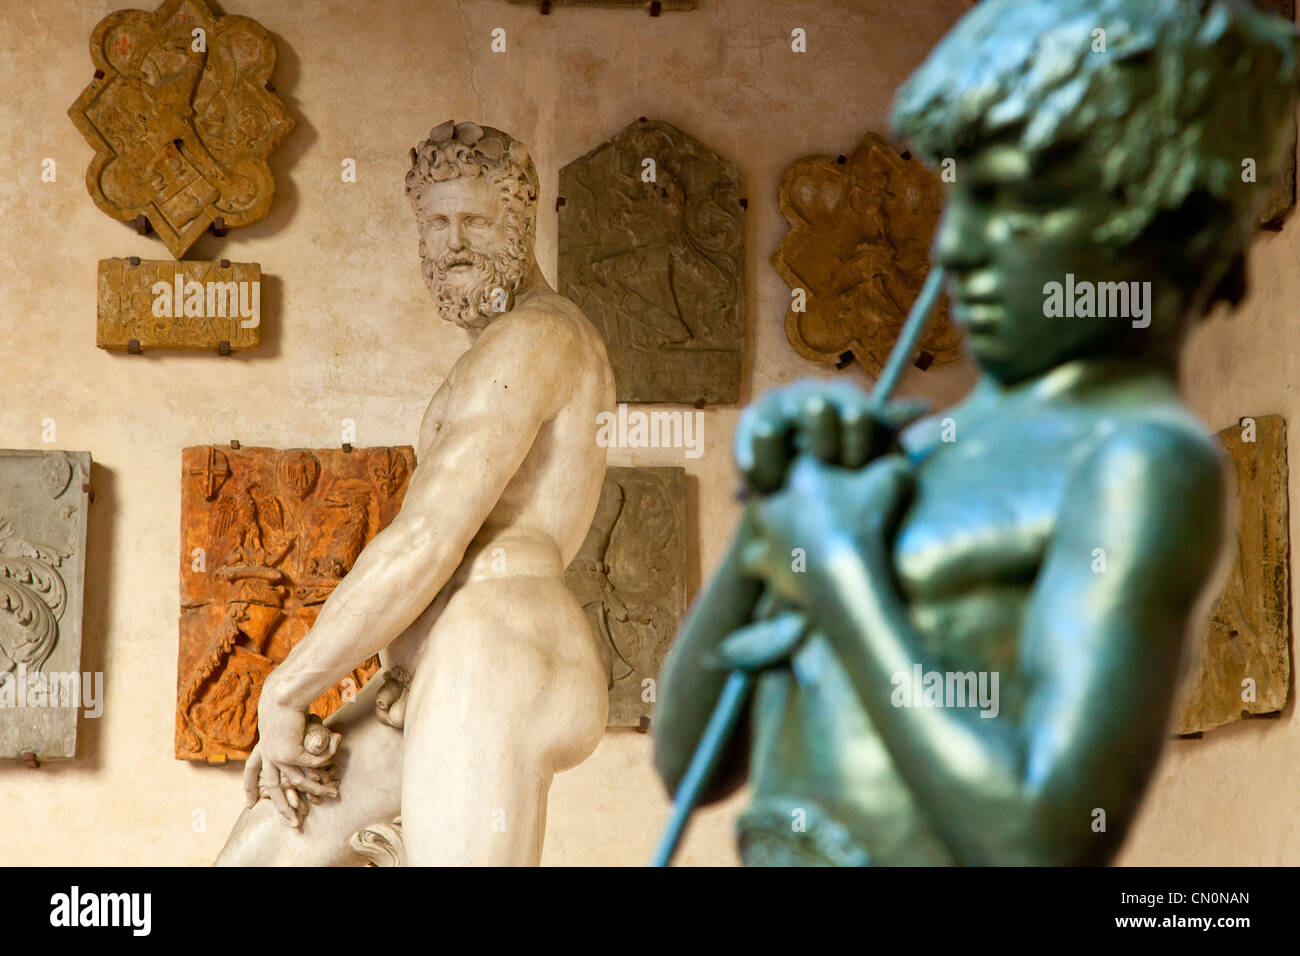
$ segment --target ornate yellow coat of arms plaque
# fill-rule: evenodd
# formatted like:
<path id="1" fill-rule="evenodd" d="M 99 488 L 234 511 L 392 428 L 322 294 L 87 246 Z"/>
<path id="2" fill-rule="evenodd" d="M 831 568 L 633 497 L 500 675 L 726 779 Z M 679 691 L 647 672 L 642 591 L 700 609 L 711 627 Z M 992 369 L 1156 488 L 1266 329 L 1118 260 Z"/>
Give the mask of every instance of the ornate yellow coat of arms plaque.
<path id="1" fill-rule="evenodd" d="M 86 173 L 87 188 L 96 205 L 111 218 L 128 221 L 146 219 L 178 260 L 204 231 L 215 224 L 219 231 L 256 222 L 269 211 L 275 187 L 266 157 L 295 126 L 269 82 L 277 55 L 273 40 L 260 24 L 242 15 L 215 17 L 202 0 L 169 0 L 154 12 L 121 9 L 98 23 L 89 42 L 96 75 L 68 111 L 71 118 L 96 153 Z"/>
<path id="2" fill-rule="evenodd" d="M 868 133 L 849 157 L 807 156 L 794 161 L 783 173 L 778 204 L 791 227 L 769 261 L 793 292 L 785 323 L 788 340 L 801 356 L 818 363 L 840 363 L 849 352 L 873 375 L 878 375 L 929 270 L 929 244 L 939 220 L 943 198 L 940 178 L 916 160 L 901 154 L 878 134 Z M 946 298 L 921 343 L 935 362 L 953 361 L 961 354 L 961 338 L 950 323 Z"/>

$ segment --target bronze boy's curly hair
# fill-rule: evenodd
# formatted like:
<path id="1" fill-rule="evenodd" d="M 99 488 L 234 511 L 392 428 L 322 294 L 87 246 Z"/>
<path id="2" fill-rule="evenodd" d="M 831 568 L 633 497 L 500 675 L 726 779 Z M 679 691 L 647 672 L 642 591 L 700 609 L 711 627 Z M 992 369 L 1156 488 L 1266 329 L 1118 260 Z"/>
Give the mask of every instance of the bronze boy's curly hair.
<path id="1" fill-rule="evenodd" d="M 1243 252 L 1257 229 L 1258 212 L 1281 171 L 1297 89 L 1297 39 L 1294 25 L 1235 0 L 982 0 L 943 40 L 897 93 L 893 119 L 895 129 L 933 159 L 960 155 L 991 141 L 1013 142 L 1040 162 L 1074 149 L 1095 166 L 1102 188 L 1115 197 L 1115 212 L 1093 238 L 1122 248 L 1156 227 L 1171 235 L 1179 216 L 1197 220 L 1213 214 L 1229 225 L 1210 247 L 1184 250 L 1187 260 L 1216 263 L 1223 280 L 1205 306 L 1222 297 L 1237 302 L 1244 292 Z M 1258 182 L 1243 182 L 1243 161 L 1254 159 Z"/>

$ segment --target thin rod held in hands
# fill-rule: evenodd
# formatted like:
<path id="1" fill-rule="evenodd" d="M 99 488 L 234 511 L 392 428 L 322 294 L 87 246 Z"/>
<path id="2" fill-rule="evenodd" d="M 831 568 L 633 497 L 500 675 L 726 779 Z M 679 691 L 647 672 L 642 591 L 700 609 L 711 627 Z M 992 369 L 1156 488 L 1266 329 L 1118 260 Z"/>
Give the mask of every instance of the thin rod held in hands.
<path id="1" fill-rule="evenodd" d="M 650 864 L 653 868 L 667 866 L 675 852 L 683 834 L 688 817 L 693 811 L 699 795 L 707 784 L 743 710 L 743 706 L 755 678 L 750 672 L 737 669 L 730 673 L 686 772 L 680 783 L 669 820 L 656 847 Z"/>
<path id="2" fill-rule="evenodd" d="M 672 812 L 649 865 L 660 868 L 669 864 L 679 844 L 690 816 L 704 791 L 741 715 L 755 678 L 755 673 L 738 669 L 732 671 L 716 704 L 676 793 Z M 929 272 L 869 397 L 874 409 L 882 409 L 898 384 L 927 327 L 942 289 L 944 274 L 942 266 L 936 266 Z"/>
<path id="3" fill-rule="evenodd" d="M 909 361 L 918 347 L 921 338 L 927 328 L 942 288 L 945 270 L 937 265 L 928 274 L 882 371 L 874 386 L 870 397 L 873 404 L 878 408 L 883 407 L 897 386 Z"/>

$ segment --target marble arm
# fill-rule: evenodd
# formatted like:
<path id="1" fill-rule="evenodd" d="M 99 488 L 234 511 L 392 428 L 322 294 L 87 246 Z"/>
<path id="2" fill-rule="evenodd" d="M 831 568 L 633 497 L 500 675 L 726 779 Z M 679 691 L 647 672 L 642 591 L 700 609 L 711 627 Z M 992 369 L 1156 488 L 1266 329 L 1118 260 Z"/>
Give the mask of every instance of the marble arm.
<path id="1" fill-rule="evenodd" d="M 386 647 L 427 608 L 457 568 L 465 552 L 531 448 L 540 428 L 567 399 L 569 389 L 562 368 L 540 369 L 536 357 L 556 350 L 555 331 L 544 319 L 510 313 L 492 324 L 447 376 L 446 413 L 436 439 L 423 449 L 397 517 L 365 547 L 351 570 L 327 600 L 311 630 L 267 679 L 266 689 L 277 703 L 304 711 L 319 694 L 342 679 L 357 664 Z"/>
<path id="2" fill-rule="evenodd" d="M 833 643 L 855 690 L 905 779 L 958 860 L 972 865 L 1103 863 L 1115 850 L 1132 818 L 1165 737 L 1186 633 L 1207 615 L 1222 546 L 1224 505 L 1222 464 L 1206 440 L 1159 426 L 1142 426 L 1107 440 L 1084 466 L 1066 494 L 1066 508 L 1034 585 L 1021 639 L 1021 676 L 1027 692 L 1022 714 L 984 717 L 974 708 L 893 707 L 894 674 L 911 672 L 915 663 L 936 671 L 895 588 L 885 546 L 863 548 L 843 531 L 824 529 L 828 546 L 809 556 L 809 596 L 815 622 Z M 1106 552 L 1106 571 L 1095 571 L 1098 547 Z M 1096 831 L 1097 809 L 1105 812 L 1105 832 Z"/>

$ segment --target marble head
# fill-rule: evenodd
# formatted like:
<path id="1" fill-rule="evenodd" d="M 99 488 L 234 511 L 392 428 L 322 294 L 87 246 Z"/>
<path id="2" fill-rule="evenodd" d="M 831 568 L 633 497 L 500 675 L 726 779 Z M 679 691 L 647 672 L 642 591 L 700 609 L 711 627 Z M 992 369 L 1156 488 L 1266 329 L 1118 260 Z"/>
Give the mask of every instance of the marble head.
<path id="1" fill-rule="evenodd" d="M 470 123 L 448 121 L 431 130 L 427 139 L 411 150 L 411 167 L 405 178 L 405 191 L 417 218 L 422 275 L 443 318 L 469 330 L 481 330 L 495 317 L 513 307 L 515 294 L 527 282 L 533 263 L 539 181 L 533 161 L 524 146 L 499 130 Z"/>

